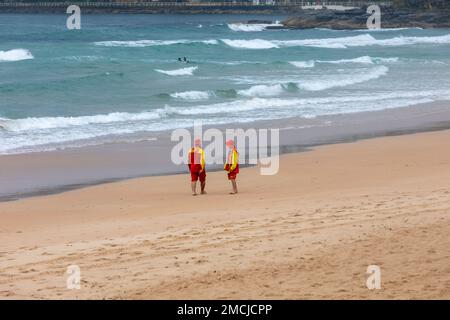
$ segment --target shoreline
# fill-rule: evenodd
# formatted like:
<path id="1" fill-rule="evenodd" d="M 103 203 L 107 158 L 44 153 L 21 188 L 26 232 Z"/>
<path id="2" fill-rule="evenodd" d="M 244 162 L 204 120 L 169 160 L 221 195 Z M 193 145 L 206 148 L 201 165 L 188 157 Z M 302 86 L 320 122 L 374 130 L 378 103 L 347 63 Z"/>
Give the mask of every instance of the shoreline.
<path id="1" fill-rule="evenodd" d="M 131 143 L 120 142 L 62 150 L 8 155 L 0 155 L 0 165 L 4 170 L 4 179 L 8 182 L 8 186 L 0 191 L 0 202 L 11 201 L 31 197 L 54 194 L 95 185 L 144 177 L 175 175 L 186 173 L 185 166 L 176 166 L 170 162 L 170 149 L 176 144 L 170 141 L 170 130 L 156 133 L 146 133 L 145 136 L 158 137 L 153 141 L 143 141 Z M 401 135 L 423 132 L 445 130 L 450 128 L 450 101 L 438 101 L 418 105 L 374 111 L 339 115 L 321 116 L 313 119 L 293 118 L 216 126 L 221 130 L 228 128 L 241 128 L 245 130 L 251 128 L 280 128 L 280 154 L 294 153 L 308 150 L 318 146 L 350 142 L 379 137 Z M 220 171 L 222 166 L 211 166 L 208 171 Z M 204 126 L 205 130 L 212 126 Z"/>
<path id="2" fill-rule="evenodd" d="M 90 187 L 64 193 L 0 203 L 1 227 L 0 298 L 5 299 L 357 299 L 449 299 L 450 277 L 449 261 L 450 203 L 450 153 L 448 146 L 450 130 L 372 139 L 358 142 L 321 146 L 309 152 L 281 156 L 280 172 L 274 176 L 261 176 L 256 168 L 244 168 L 239 175 L 240 194 L 228 195 L 229 184 L 223 172 L 211 172 L 207 179 L 208 195 L 192 197 L 189 191 L 188 174 L 135 179 Z M 367 290 L 367 266 L 379 265 L 382 272 L 382 290 Z M 81 290 L 68 290 L 66 286 L 67 266 L 76 265 L 81 268 Z"/>

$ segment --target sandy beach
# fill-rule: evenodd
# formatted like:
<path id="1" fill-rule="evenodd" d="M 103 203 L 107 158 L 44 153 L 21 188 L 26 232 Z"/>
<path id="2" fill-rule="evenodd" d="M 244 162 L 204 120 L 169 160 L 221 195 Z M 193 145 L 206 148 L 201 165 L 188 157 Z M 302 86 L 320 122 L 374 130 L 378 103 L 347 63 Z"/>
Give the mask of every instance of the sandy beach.
<path id="1" fill-rule="evenodd" d="M 239 178 L 240 194 L 232 196 L 227 194 L 230 187 L 223 172 L 209 172 L 207 180 L 208 195 L 191 197 L 188 174 L 133 179 L 87 187 L 57 194 L 40 196 L 0 203 L 0 298 L 6 299 L 337 299 L 450 299 L 450 150 L 448 146 L 450 130 L 379 138 L 315 147 L 312 151 L 282 155 L 279 175 L 261 177 L 257 167 L 242 169 Z M 78 265 L 81 270 L 81 290 L 66 289 L 67 270 L 68 265 Z M 369 290 L 366 286 L 368 265 L 378 265 L 381 269 L 381 290 Z"/>

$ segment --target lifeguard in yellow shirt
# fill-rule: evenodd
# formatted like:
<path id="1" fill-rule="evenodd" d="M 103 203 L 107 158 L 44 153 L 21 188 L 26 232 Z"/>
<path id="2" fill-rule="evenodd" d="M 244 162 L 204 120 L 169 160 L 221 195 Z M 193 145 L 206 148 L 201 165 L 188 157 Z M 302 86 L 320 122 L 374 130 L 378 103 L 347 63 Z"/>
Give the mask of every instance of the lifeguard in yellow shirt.
<path id="1" fill-rule="evenodd" d="M 225 165 L 224 166 L 224 170 L 228 172 L 228 178 L 231 182 L 233 191 L 229 193 L 231 194 L 237 194 L 238 192 L 237 185 L 236 181 L 237 175 L 239 172 L 239 158 L 238 160 L 239 155 L 234 142 L 233 140 L 227 140 L 226 144 L 228 151 L 227 161 Z"/>
<path id="2" fill-rule="evenodd" d="M 206 184 L 206 177 L 205 160 L 204 151 L 201 147 L 201 139 L 196 139 L 194 143 L 194 147 L 190 149 L 188 156 L 188 165 L 191 175 L 191 183 L 192 195 L 195 196 L 197 195 L 196 190 L 197 181 L 200 180 L 201 188 L 201 194 L 206 194 L 205 188 Z"/>

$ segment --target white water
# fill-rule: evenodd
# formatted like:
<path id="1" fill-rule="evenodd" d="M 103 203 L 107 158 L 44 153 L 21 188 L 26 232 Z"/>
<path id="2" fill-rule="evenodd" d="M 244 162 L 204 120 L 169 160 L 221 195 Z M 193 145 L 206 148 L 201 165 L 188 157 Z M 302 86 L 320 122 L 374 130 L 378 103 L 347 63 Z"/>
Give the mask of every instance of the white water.
<path id="1" fill-rule="evenodd" d="M 195 66 L 193 67 L 188 67 L 179 69 L 171 70 L 167 70 L 155 69 L 156 73 L 157 72 L 171 76 L 189 76 L 193 75 L 193 72 L 199 67 Z"/>
<path id="2" fill-rule="evenodd" d="M 270 24 L 256 24 L 236 23 L 228 24 L 228 28 L 234 31 L 239 32 L 259 32 L 263 31 L 267 29 L 267 27 L 276 26 L 283 26 L 278 22 Z"/>
<path id="3" fill-rule="evenodd" d="M 265 49 L 278 48 L 278 45 L 277 45 L 272 41 L 260 39 L 244 40 L 240 40 L 222 39 L 222 42 L 231 47 L 243 49 Z"/>
<path id="4" fill-rule="evenodd" d="M 292 65 L 298 68 L 313 68 L 315 65 L 315 61 L 313 60 L 309 60 L 311 61 L 294 61 L 288 62 Z"/>
<path id="5" fill-rule="evenodd" d="M 249 89 L 239 90 L 238 93 L 239 94 L 243 96 L 254 97 L 264 97 L 275 96 L 280 95 L 283 91 L 284 90 L 282 85 L 281 84 L 278 84 L 274 85 L 259 85 L 253 86 Z"/>
<path id="6" fill-rule="evenodd" d="M 162 46 L 176 45 L 185 44 L 194 44 L 196 43 L 210 45 L 214 45 L 218 44 L 218 40 L 194 40 L 181 39 L 177 40 L 141 40 L 119 41 L 101 41 L 93 43 L 98 46 L 113 47 L 141 47 Z"/>
<path id="7" fill-rule="evenodd" d="M 133 113 L 119 112 L 101 115 L 70 117 L 44 117 L 36 118 L 10 119 L 0 118 L 0 127 L 6 130 L 14 132 L 26 131 L 43 129 L 62 128 L 95 124 L 105 124 L 119 122 L 146 120 L 153 120 L 159 118 L 160 114 L 156 111 L 149 111 L 151 112 Z"/>
<path id="8" fill-rule="evenodd" d="M 262 39 L 238 40 L 223 39 L 222 41 L 226 44 L 232 47 L 244 49 L 268 49 L 286 47 L 295 47 L 299 46 L 325 48 L 344 49 L 349 47 L 372 46 L 403 46 L 419 44 L 443 44 L 450 43 L 450 35 L 427 37 L 397 37 L 385 39 L 377 39 L 368 33 L 363 35 L 332 38 L 293 40 L 266 40 Z"/>
<path id="9" fill-rule="evenodd" d="M 211 95 L 211 93 L 204 91 L 187 91 L 183 92 L 178 92 L 170 94 L 170 96 L 177 99 L 188 100 L 208 100 Z"/>
<path id="10" fill-rule="evenodd" d="M 349 86 L 355 84 L 357 84 L 376 79 L 387 74 L 389 69 L 388 67 L 384 66 L 379 66 L 362 73 L 358 73 L 352 74 L 350 71 L 348 75 L 340 76 L 334 76 L 323 80 L 307 81 L 298 83 L 297 86 L 302 89 L 310 91 L 320 91 L 332 88 Z"/>
<path id="11" fill-rule="evenodd" d="M 12 62 L 25 60 L 34 59 L 34 58 L 30 51 L 29 51 L 25 49 L 11 49 L 13 50 L 4 51 L 0 51 L 0 62 Z"/>

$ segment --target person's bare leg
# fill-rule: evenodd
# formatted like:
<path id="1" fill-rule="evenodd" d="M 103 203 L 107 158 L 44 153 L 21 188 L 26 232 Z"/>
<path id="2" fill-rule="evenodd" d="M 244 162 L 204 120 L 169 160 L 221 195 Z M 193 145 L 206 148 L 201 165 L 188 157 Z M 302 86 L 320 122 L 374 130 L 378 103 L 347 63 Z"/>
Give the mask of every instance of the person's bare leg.
<path id="1" fill-rule="evenodd" d="M 206 181 L 202 181 L 204 182 L 201 182 L 201 194 L 206 194 L 207 192 L 205 191 Z"/>
<path id="2" fill-rule="evenodd" d="M 233 190 L 230 194 L 236 194 L 238 193 L 236 180 L 235 179 L 231 179 L 232 186 Z"/>
<path id="3" fill-rule="evenodd" d="M 194 196 L 197 195 L 196 190 L 196 186 L 197 182 L 196 181 L 192 181 L 194 182 L 191 182 L 192 195 Z"/>

